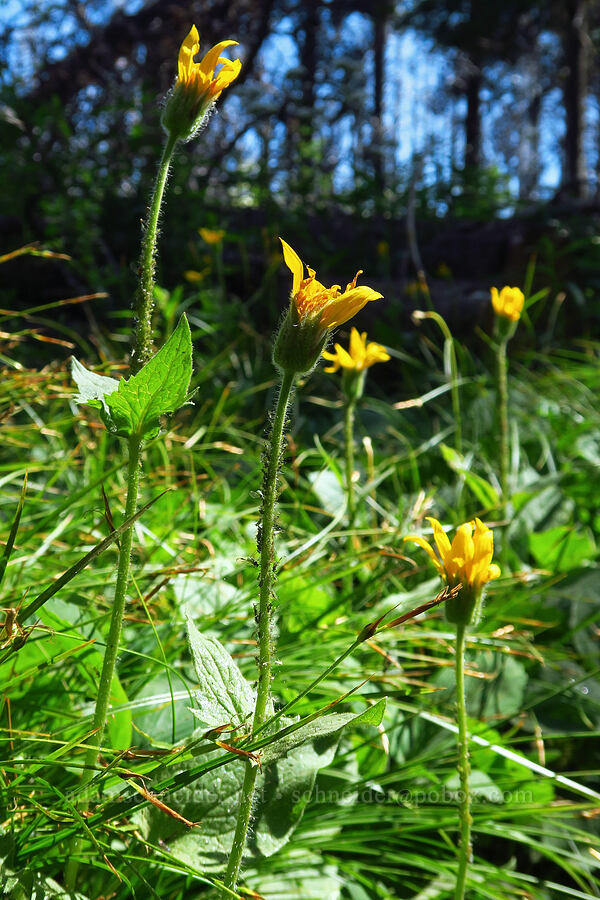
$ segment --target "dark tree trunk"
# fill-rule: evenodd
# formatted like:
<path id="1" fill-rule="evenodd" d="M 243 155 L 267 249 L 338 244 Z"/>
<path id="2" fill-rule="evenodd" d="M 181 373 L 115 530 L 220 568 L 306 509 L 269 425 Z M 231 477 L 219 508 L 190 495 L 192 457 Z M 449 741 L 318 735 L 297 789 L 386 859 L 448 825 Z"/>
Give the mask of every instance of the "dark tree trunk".
<path id="1" fill-rule="evenodd" d="M 536 38 L 533 38 L 528 52 L 524 53 L 521 64 L 525 95 L 522 124 L 519 145 L 518 175 L 519 179 L 519 198 L 523 200 L 530 200 L 538 185 L 540 169 L 539 162 L 539 127 L 542 97 L 543 95 L 540 77 L 539 48 Z"/>
<path id="2" fill-rule="evenodd" d="M 383 117 L 384 71 L 387 22 L 387 10 L 383 8 L 376 11 L 374 18 L 374 70 L 373 103 L 373 161 L 375 185 L 378 197 L 382 196 L 385 186 L 385 180 L 383 164 L 384 140 Z"/>
<path id="3" fill-rule="evenodd" d="M 306 0 L 302 4 L 302 30 L 304 34 L 301 47 L 302 80 L 301 85 L 301 105 L 300 116 L 303 127 L 303 137 L 305 141 L 311 142 L 314 132 L 313 122 L 316 97 L 316 77 L 320 12 L 320 0 Z"/>
<path id="4" fill-rule="evenodd" d="M 587 8 L 587 0 L 567 0 L 566 9 L 568 18 L 564 39 L 564 53 L 566 73 L 563 92 L 566 122 L 564 171 L 563 172 L 563 188 L 577 198 L 585 197 L 587 186 L 586 169 L 583 143 L 584 121 L 584 108 L 587 84 L 586 47 L 587 42 L 585 29 Z"/>
<path id="5" fill-rule="evenodd" d="M 481 163 L 481 98 L 482 72 L 480 66 L 470 60 L 466 76 L 465 91 L 467 102 L 467 110 L 465 122 L 465 168 L 478 167 Z"/>

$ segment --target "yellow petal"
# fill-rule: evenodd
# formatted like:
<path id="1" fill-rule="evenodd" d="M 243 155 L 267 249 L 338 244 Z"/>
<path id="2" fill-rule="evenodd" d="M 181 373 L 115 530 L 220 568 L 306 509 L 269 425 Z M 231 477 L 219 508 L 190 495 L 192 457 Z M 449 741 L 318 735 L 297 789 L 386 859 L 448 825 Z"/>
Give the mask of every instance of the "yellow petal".
<path id="1" fill-rule="evenodd" d="M 352 327 L 350 336 L 349 349 L 350 354 L 355 363 L 362 365 L 365 356 L 366 332 L 360 334 L 356 328 Z"/>
<path id="2" fill-rule="evenodd" d="M 331 329 L 343 324 L 350 319 L 363 308 L 366 303 L 383 297 L 383 294 L 363 285 L 342 294 L 327 304 L 321 316 L 321 324 L 324 328 Z"/>
<path id="3" fill-rule="evenodd" d="M 180 80 L 187 81 L 193 71 L 194 65 L 193 58 L 199 49 L 199 35 L 196 26 L 193 25 L 183 42 L 180 48 L 178 60 L 178 76 Z"/>
<path id="4" fill-rule="evenodd" d="M 211 87 L 212 93 L 217 96 L 237 78 L 241 70 L 242 63 L 239 59 L 232 61 L 220 58 L 218 61 L 224 65 L 215 77 Z"/>
<path id="5" fill-rule="evenodd" d="M 488 581 L 496 579 L 501 576 L 501 569 L 497 564 L 493 563 L 489 566 L 486 580 Z"/>
<path id="6" fill-rule="evenodd" d="M 213 74 L 222 50 L 229 46 L 233 46 L 238 44 L 238 42 L 231 40 L 224 40 L 212 47 L 205 55 L 199 65 L 199 70 L 210 78 L 212 78 Z"/>
<path id="7" fill-rule="evenodd" d="M 339 362 L 341 366 L 347 369 L 353 369 L 357 368 L 356 364 L 356 360 L 339 344 L 335 344 L 335 348 Z"/>
<path id="8" fill-rule="evenodd" d="M 450 552 L 451 547 L 450 542 L 439 521 L 432 517 L 426 517 L 426 519 L 431 525 L 433 530 L 435 543 L 443 563 Z"/>
<path id="9" fill-rule="evenodd" d="M 441 577 L 444 578 L 445 572 L 443 567 L 429 542 L 420 536 L 414 535 L 410 535 L 403 538 L 403 542 L 411 541 L 415 543 L 423 549 L 425 550 L 437 569 Z"/>
<path id="10" fill-rule="evenodd" d="M 289 244 L 280 238 L 285 262 L 292 273 L 293 277 L 292 295 L 295 296 L 298 292 L 303 278 L 304 270 L 304 265 L 297 254 Z"/>

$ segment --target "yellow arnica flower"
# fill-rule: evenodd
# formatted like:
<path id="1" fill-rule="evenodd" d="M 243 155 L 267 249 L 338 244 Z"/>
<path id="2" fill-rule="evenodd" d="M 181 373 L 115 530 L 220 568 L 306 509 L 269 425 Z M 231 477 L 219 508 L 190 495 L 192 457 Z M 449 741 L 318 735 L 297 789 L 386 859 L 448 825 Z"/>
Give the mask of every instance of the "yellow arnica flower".
<path id="1" fill-rule="evenodd" d="M 198 231 L 202 239 L 209 245 L 216 245 L 222 242 L 225 235 L 225 230 L 217 229 L 199 228 Z"/>
<path id="2" fill-rule="evenodd" d="M 432 526 L 437 554 L 431 544 L 421 536 L 411 535 L 405 537 L 404 541 L 412 541 L 424 549 L 432 560 L 441 578 L 452 587 L 458 584 L 477 590 L 482 588 L 489 581 L 498 578 L 500 574 L 500 568 L 492 562 L 493 552 L 493 532 L 478 518 L 462 525 L 457 530 L 454 539 L 450 542 L 439 521 L 432 517 L 427 517 Z"/>
<path id="3" fill-rule="evenodd" d="M 504 286 L 500 292 L 494 287 L 491 288 L 491 299 L 494 310 L 497 315 L 508 319 L 513 322 L 517 322 L 520 318 L 524 303 L 524 293 L 517 287 Z"/>
<path id="4" fill-rule="evenodd" d="M 210 49 L 199 63 L 194 61 L 194 57 L 198 52 L 200 47 L 198 29 L 193 25 L 181 46 L 178 59 L 178 83 L 188 92 L 195 93 L 198 98 L 216 100 L 224 89 L 236 79 L 241 69 L 241 61 L 224 58 L 220 56 L 223 49 L 230 46 L 235 46 L 238 42 L 231 40 L 223 40 Z M 215 69 L 218 64 L 222 64 L 220 71 L 215 76 Z"/>
<path id="5" fill-rule="evenodd" d="M 324 359 L 331 361 L 332 365 L 326 368 L 324 372 L 335 372 L 340 368 L 360 372 L 379 362 L 389 361 L 390 357 L 383 346 L 374 342 L 367 343 L 367 332 L 359 333 L 354 326 L 351 332 L 348 352 L 338 343 L 334 344 L 335 353 L 323 351 L 322 355 Z"/>
<path id="6" fill-rule="evenodd" d="M 178 75 L 174 86 L 167 99 L 162 119 L 163 126 L 170 133 L 181 140 L 186 140 L 194 136 L 202 123 L 206 114 L 225 88 L 229 86 L 237 77 L 241 69 L 241 61 L 228 59 L 219 55 L 225 48 L 237 45 L 237 41 L 229 40 L 221 41 L 209 50 L 200 62 L 195 62 L 194 58 L 200 48 L 198 31 L 194 24 L 181 45 L 178 58 Z M 219 71 L 215 74 L 215 68 L 220 65 Z"/>
<path id="7" fill-rule="evenodd" d="M 330 330 L 348 321 L 368 302 L 382 298 L 382 294 L 366 286 L 357 286 L 357 280 L 363 270 L 359 270 L 353 280 L 347 286 L 343 293 L 339 284 L 328 288 L 317 280 L 315 271 L 307 266 L 308 276 L 304 278 L 304 265 L 297 253 L 281 238 L 284 259 L 293 276 L 292 303 L 296 313 L 298 324 L 310 319 L 324 331 Z"/>

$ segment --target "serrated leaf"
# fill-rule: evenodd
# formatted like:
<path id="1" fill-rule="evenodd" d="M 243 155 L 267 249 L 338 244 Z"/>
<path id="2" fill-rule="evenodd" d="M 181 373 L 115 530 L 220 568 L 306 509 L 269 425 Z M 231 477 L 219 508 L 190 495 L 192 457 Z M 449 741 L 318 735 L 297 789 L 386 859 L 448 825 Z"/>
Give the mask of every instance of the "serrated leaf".
<path id="1" fill-rule="evenodd" d="M 78 389 L 78 393 L 74 399 L 76 403 L 92 405 L 96 408 L 106 408 L 105 397 L 115 392 L 119 386 L 119 381 L 113 378 L 97 374 L 87 369 L 73 356 L 71 360 L 71 371 L 72 377 Z"/>
<path id="2" fill-rule="evenodd" d="M 150 359 L 138 373 L 130 378 L 121 380 L 116 391 L 104 398 L 116 432 L 122 436 L 136 435 L 149 440 L 159 432 L 161 416 L 172 413 L 185 403 L 192 373 L 192 347 L 190 331 L 186 316 L 182 315 L 174 332 L 158 353 Z"/>
<path id="3" fill-rule="evenodd" d="M 209 729 L 228 723 L 238 724 L 252 714 L 254 707 L 254 692 L 234 661 L 217 639 L 203 636 L 195 626 L 192 620 L 188 618 L 187 625 L 189 645 L 196 674 L 200 687 L 194 694 L 198 709 L 192 711 Z"/>
<path id="4" fill-rule="evenodd" d="M 263 774 L 259 776 L 253 811 L 252 837 L 246 849 L 246 856 L 259 854 L 270 856 L 286 843 L 300 820 L 309 801 L 318 770 L 332 763 L 343 727 L 356 724 L 379 724 L 385 707 L 382 701 L 360 713 L 341 713 L 324 716 L 296 728 L 297 723 L 289 719 L 280 723 L 281 736 L 263 749 Z M 173 793 L 165 800 L 187 819 L 202 822 L 202 829 L 190 831 L 153 807 L 144 812 L 144 826 L 149 839 L 168 843 L 169 851 L 180 859 L 206 870 L 218 870 L 226 864 L 233 841 L 245 769 L 243 761 L 233 760 L 225 767 L 206 774 L 196 783 Z M 214 638 L 204 637 L 189 620 L 188 635 L 194 665 L 200 686 L 195 695 L 198 709 L 192 711 L 210 728 L 230 722 L 237 724 L 253 715 L 254 691 L 224 647 Z M 196 758 L 183 764 L 185 768 L 198 765 Z M 222 752 L 210 750 L 209 755 Z"/>

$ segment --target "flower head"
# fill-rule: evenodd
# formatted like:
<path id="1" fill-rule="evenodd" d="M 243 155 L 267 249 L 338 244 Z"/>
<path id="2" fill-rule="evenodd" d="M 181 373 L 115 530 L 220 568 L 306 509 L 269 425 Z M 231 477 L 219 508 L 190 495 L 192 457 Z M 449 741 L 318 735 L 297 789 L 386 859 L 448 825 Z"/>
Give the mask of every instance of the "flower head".
<path id="1" fill-rule="evenodd" d="M 383 346 L 374 342 L 367 343 L 367 332 L 359 333 L 354 326 L 351 331 L 349 346 L 349 351 L 345 350 L 339 343 L 334 344 L 335 353 L 324 351 L 322 353 L 323 358 L 331 362 L 331 366 L 325 368 L 325 372 L 335 372 L 340 368 L 360 372 L 379 362 L 389 361 L 390 357 Z"/>
<path id="2" fill-rule="evenodd" d="M 297 253 L 281 238 L 284 259 L 293 276 L 292 301 L 299 324 L 308 319 L 315 321 L 324 330 L 331 330 L 352 318 L 367 302 L 382 298 L 382 294 L 366 286 L 357 286 L 357 279 L 363 271 L 359 269 L 353 280 L 347 284 L 345 291 L 341 293 L 341 286 L 337 285 L 327 288 L 316 279 L 316 272 L 307 265 L 307 278 L 304 277 L 304 265 Z"/>
<path id="3" fill-rule="evenodd" d="M 445 609 L 451 621 L 470 621 L 475 603 L 485 585 L 490 581 L 499 577 L 500 567 L 492 562 L 493 552 L 493 532 L 477 518 L 459 527 L 451 543 L 438 520 L 430 517 L 426 520 L 431 523 L 436 551 L 429 542 L 420 536 L 412 535 L 405 537 L 403 541 L 413 541 L 425 550 L 434 564 L 442 580 L 451 588 L 461 584 L 461 590 L 456 600 Z"/>
<path id="4" fill-rule="evenodd" d="M 329 332 L 350 319 L 368 302 L 382 298 L 382 294 L 367 286 L 356 286 L 361 269 L 342 293 L 340 284 L 326 288 L 316 277 L 316 272 L 308 266 L 306 278 L 304 263 L 290 245 L 280 238 L 285 262 L 293 276 L 290 306 L 276 339 L 273 358 L 276 365 L 283 369 L 290 369 L 300 373 L 308 372 L 315 364 L 321 353 Z"/>
<path id="5" fill-rule="evenodd" d="M 173 89 L 168 97 L 162 120 L 165 129 L 182 140 L 188 140 L 196 133 L 207 113 L 224 89 L 236 79 L 241 69 L 241 61 L 228 59 L 219 55 L 227 47 L 237 45 L 237 41 L 229 40 L 221 41 L 209 50 L 200 62 L 195 62 L 194 58 L 200 48 L 198 29 L 193 25 L 180 48 L 178 59 L 178 75 Z M 218 65 L 222 66 L 215 75 L 215 70 Z"/>
<path id="6" fill-rule="evenodd" d="M 199 228 L 198 231 L 204 242 L 210 245 L 216 245 L 221 243 L 225 235 L 225 230 L 221 229 L 217 229 Z"/>
<path id="7" fill-rule="evenodd" d="M 520 318 L 524 303 L 524 294 L 519 288 L 515 287 L 504 286 L 499 293 L 495 287 L 490 288 L 491 296 L 491 301 L 496 315 L 509 319 L 512 322 L 517 322 Z"/>

